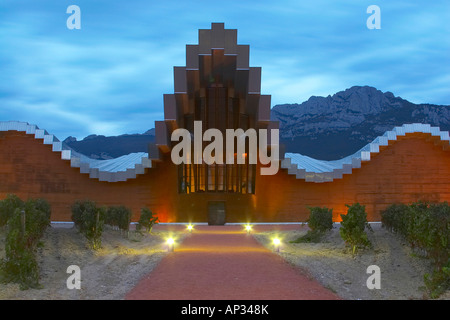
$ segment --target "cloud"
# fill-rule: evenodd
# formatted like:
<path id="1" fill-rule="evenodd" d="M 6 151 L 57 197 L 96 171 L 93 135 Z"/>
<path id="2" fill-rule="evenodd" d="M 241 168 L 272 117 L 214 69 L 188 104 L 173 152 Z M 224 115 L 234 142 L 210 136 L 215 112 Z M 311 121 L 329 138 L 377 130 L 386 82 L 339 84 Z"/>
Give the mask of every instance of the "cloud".
<path id="1" fill-rule="evenodd" d="M 186 1 L 152 2 L 141 0 L 113 2 L 77 0 L 82 12 L 82 30 L 70 32 L 65 25 L 68 15 L 64 12 L 69 4 L 60 1 L 18 1 L 4 1 L 0 8 L 0 120 L 20 120 L 34 123 L 62 138 L 71 135 L 80 138 L 92 133 L 108 135 L 143 132 L 154 126 L 154 121 L 163 119 L 163 93 L 173 93 L 173 66 L 185 66 L 185 44 L 197 44 L 198 29 L 210 28 L 210 22 L 225 22 L 225 28 L 238 29 L 238 43 L 250 45 L 250 65 L 262 67 L 262 94 L 272 94 L 272 104 L 303 102 L 313 95 L 328 95 L 355 85 L 371 85 L 417 103 L 450 104 L 448 89 L 450 85 L 449 40 L 450 27 L 443 12 L 447 7 L 445 1 L 422 1 L 410 2 L 378 0 L 382 16 L 382 30 L 367 30 L 366 25 L 368 1 L 266 1 L 230 1 L 226 4 L 209 1 Z"/>

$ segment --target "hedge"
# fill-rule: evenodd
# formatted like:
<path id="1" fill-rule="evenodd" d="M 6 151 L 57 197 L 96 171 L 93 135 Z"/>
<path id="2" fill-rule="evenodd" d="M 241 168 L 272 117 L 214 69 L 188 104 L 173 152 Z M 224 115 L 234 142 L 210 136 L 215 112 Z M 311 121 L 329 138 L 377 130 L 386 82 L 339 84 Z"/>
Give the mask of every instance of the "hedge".
<path id="1" fill-rule="evenodd" d="M 391 231 L 398 234 L 407 240 L 412 248 L 418 248 L 425 252 L 426 257 L 430 258 L 434 266 L 433 274 L 424 274 L 425 283 L 433 298 L 437 297 L 445 291 L 450 289 L 450 250 L 449 246 L 450 240 L 450 207 L 447 202 L 439 203 L 416 202 L 409 205 L 393 204 L 381 212 L 382 221 L 382 225 Z"/>

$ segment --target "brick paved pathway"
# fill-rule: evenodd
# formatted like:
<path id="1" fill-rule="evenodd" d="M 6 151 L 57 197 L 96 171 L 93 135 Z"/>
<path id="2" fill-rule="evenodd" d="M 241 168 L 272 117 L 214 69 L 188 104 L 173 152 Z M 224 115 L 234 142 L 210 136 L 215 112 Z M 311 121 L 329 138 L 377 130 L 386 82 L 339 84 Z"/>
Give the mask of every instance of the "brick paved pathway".
<path id="1" fill-rule="evenodd" d="M 240 226 L 236 225 L 217 226 L 197 225 L 192 234 L 188 235 L 181 244 L 175 246 L 175 250 L 167 255 L 150 274 L 144 277 L 132 291 L 127 294 L 126 299 L 143 300 L 280 300 L 315 299 L 339 299 L 339 297 L 315 281 L 310 279 L 299 270 L 291 266 L 278 255 L 260 244 Z M 286 225 L 256 225 L 255 229 L 260 230 L 270 228 L 298 228 L 298 226 Z"/>

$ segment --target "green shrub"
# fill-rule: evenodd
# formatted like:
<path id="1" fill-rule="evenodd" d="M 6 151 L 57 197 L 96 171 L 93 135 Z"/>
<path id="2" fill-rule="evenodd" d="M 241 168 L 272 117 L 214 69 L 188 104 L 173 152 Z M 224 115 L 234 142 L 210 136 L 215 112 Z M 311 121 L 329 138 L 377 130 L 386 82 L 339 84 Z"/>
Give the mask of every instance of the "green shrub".
<path id="1" fill-rule="evenodd" d="M 450 207 L 446 202 L 431 204 L 419 201 L 410 205 L 393 204 L 381 213 L 383 225 L 389 230 L 399 234 L 405 238 L 409 243 L 411 247 L 421 249 L 425 251 L 427 256 L 431 258 L 436 266 L 439 268 L 446 263 L 449 257 L 449 249 L 450 211 Z"/>
<path id="2" fill-rule="evenodd" d="M 428 255 L 432 260 L 437 269 L 442 269 L 445 264 L 449 267 L 450 249 L 449 245 L 450 239 L 450 207 L 447 202 L 437 204 L 430 204 L 429 211 L 428 227 L 426 228 L 427 234 L 422 236 L 425 247 Z"/>
<path id="3" fill-rule="evenodd" d="M 365 231 L 366 228 L 372 230 L 367 220 L 367 215 L 365 211 L 365 206 L 364 206 L 358 203 L 351 205 L 346 205 L 348 208 L 347 214 L 341 214 L 342 221 L 341 226 L 339 231 L 342 238 L 347 244 L 351 247 L 353 256 L 355 254 L 358 248 L 364 248 L 371 245 L 369 240 Z"/>
<path id="4" fill-rule="evenodd" d="M 332 216 L 332 209 L 317 207 L 309 207 L 310 215 L 308 221 L 308 225 L 310 229 L 306 234 L 294 240 L 290 242 L 292 243 L 316 242 L 320 242 L 326 232 L 332 229 L 333 225 Z"/>
<path id="5" fill-rule="evenodd" d="M 75 225 L 81 233 L 85 236 L 88 241 L 88 245 L 95 250 L 101 248 L 101 237 L 102 235 L 106 209 L 102 207 L 97 207 L 96 203 L 89 200 L 83 201 L 76 201 L 72 206 L 72 219 Z"/>
<path id="6" fill-rule="evenodd" d="M 324 207 L 323 208 L 319 207 L 311 207 L 310 209 L 309 207 L 310 212 L 310 216 L 308 221 L 308 225 L 311 230 L 319 232 L 325 232 L 332 229 L 333 225 L 332 216 L 332 209 L 331 209 Z"/>
<path id="7" fill-rule="evenodd" d="M 0 262 L 0 270 L 1 268 L 0 278 L 3 283 L 9 283 L 11 282 L 20 284 L 20 289 L 24 290 L 30 288 L 39 288 L 39 267 L 36 258 L 34 248 L 28 248 L 24 239 L 19 229 L 13 229 L 7 235 L 5 249 L 7 257 Z"/>
<path id="8" fill-rule="evenodd" d="M 158 223 L 159 220 L 150 209 L 146 208 L 142 208 L 140 218 L 136 227 L 137 230 L 139 231 L 143 229 L 144 229 L 148 232 L 151 232 L 153 226 Z"/>
<path id="9" fill-rule="evenodd" d="M 405 237 L 407 233 L 407 218 L 409 213 L 409 209 L 408 205 L 404 204 L 393 204 L 381 212 L 381 218 L 382 226 L 386 228 L 388 231 L 396 233 Z"/>
<path id="10" fill-rule="evenodd" d="M 107 209 L 105 219 L 105 224 L 113 226 L 123 231 L 129 231 L 129 227 L 131 220 L 132 213 L 130 209 L 129 209 L 124 206 L 112 206 Z"/>
<path id="11" fill-rule="evenodd" d="M 119 207 L 118 211 L 119 213 L 118 222 L 118 226 L 120 230 L 127 231 L 129 230 L 132 214 L 131 210 L 125 207 Z"/>
<path id="12" fill-rule="evenodd" d="M 430 203 L 419 201 L 408 206 L 404 205 L 395 205 L 391 206 L 382 212 L 382 223 L 390 230 L 400 234 L 407 240 L 412 248 L 421 249 L 432 262 L 434 266 L 434 271 L 430 274 L 425 274 L 424 279 L 426 287 L 433 298 L 437 297 L 443 292 L 450 289 L 450 251 L 449 247 L 450 237 L 450 207 L 447 202 L 430 204 Z"/>
<path id="13" fill-rule="evenodd" d="M 82 232 L 82 231 L 84 227 L 82 216 L 84 211 L 91 211 L 95 212 L 97 208 L 95 202 L 90 200 L 86 200 L 82 201 L 77 201 L 72 205 L 71 210 L 71 214 L 72 212 L 71 218 L 77 228 Z"/>
<path id="14" fill-rule="evenodd" d="M 118 224 L 117 222 L 118 218 L 117 217 L 117 212 L 116 207 L 108 207 L 106 210 L 105 215 L 104 224 L 107 225 L 118 228 Z"/>
<path id="15" fill-rule="evenodd" d="M 432 299 L 437 298 L 442 294 L 449 290 L 450 290 L 450 260 L 446 265 L 440 269 L 436 269 L 430 274 L 424 274 L 424 278 L 425 285 Z"/>
<path id="16" fill-rule="evenodd" d="M 30 199 L 25 203 L 24 207 L 26 215 L 25 216 L 26 222 L 25 222 L 28 235 L 28 241 L 36 244 L 43 235 L 45 231 L 50 225 L 51 212 L 51 208 L 49 204 L 46 200 L 40 199 Z"/>
<path id="17" fill-rule="evenodd" d="M 35 255 L 36 248 L 45 230 L 50 225 L 50 216 L 51 212 L 50 205 L 44 200 L 40 199 L 34 200 L 30 199 L 24 203 L 20 201 L 15 201 L 16 207 L 13 213 L 8 220 L 5 247 L 5 258 L 0 263 L 1 274 L 0 275 L 2 282 L 14 282 L 19 283 L 22 289 L 26 289 L 30 287 L 35 288 L 39 287 L 39 267 Z"/>
<path id="18" fill-rule="evenodd" d="M 413 248 L 417 247 L 420 248 L 425 248 L 426 236 L 429 232 L 430 220 L 430 215 L 429 204 L 425 202 L 417 202 L 410 205 L 408 213 L 405 218 L 406 218 L 406 232 L 405 237 Z"/>
<path id="19" fill-rule="evenodd" d="M 105 224 L 109 225 L 114 226 L 124 231 L 128 231 L 130 227 L 131 217 L 131 210 L 124 206 L 118 206 L 114 207 L 109 207 L 106 212 Z"/>
<path id="20" fill-rule="evenodd" d="M 9 218 L 13 215 L 15 210 L 18 208 L 23 208 L 24 204 L 24 202 L 17 196 L 12 194 L 8 194 L 6 198 L 6 199 L 0 201 L 0 227 L 2 227 L 6 225 Z"/>

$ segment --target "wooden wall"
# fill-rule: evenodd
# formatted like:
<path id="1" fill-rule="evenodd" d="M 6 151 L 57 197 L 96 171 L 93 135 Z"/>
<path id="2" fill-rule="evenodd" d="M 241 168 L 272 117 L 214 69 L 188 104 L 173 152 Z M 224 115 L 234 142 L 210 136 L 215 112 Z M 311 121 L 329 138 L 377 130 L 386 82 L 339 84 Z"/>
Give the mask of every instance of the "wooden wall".
<path id="1" fill-rule="evenodd" d="M 366 206 L 369 220 L 380 221 L 379 212 L 390 204 L 399 202 L 410 203 L 419 200 L 450 201 L 450 152 L 443 149 L 438 140 L 427 134 L 409 134 L 392 143 L 360 168 L 354 169 L 352 173 L 332 182 L 320 183 L 306 182 L 292 175 L 288 175 L 286 170 L 281 170 L 274 176 L 256 176 L 256 195 L 226 194 L 177 194 L 177 171 L 169 158 L 157 163 L 154 168 L 146 169 L 146 173 L 124 182 L 101 182 L 79 172 L 79 168 L 70 168 L 70 161 L 61 160 L 59 152 L 52 152 L 51 146 L 42 144 L 42 140 L 35 140 L 34 136 L 19 132 L 9 131 L 0 133 L 0 199 L 5 198 L 8 193 L 13 193 L 24 199 L 29 198 L 46 198 L 52 206 L 52 221 L 70 221 L 70 206 L 77 200 L 88 199 L 96 201 L 100 205 L 124 205 L 132 209 L 134 222 L 138 219 L 141 207 L 147 207 L 157 213 L 162 222 L 207 222 L 207 201 L 226 201 L 227 222 L 292 222 L 305 221 L 309 216 L 308 206 L 325 206 L 333 209 L 335 221 L 340 219 L 339 214 L 346 212 L 345 204 L 360 203 Z"/>

